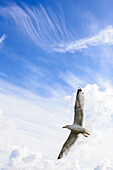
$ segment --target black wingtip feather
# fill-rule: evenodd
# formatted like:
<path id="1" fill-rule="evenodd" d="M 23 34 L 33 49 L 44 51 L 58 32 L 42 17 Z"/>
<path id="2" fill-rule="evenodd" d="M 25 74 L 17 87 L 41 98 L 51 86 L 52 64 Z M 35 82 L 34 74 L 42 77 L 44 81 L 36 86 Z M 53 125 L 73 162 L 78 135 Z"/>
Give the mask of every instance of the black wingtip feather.
<path id="1" fill-rule="evenodd" d="M 77 91 L 77 95 L 80 93 L 78 92 L 82 92 L 82 89 L 79 87 Z"/>
<path id="2" fill-rule="evenodd" d="M 64 157 L 59 155 L 57 159 L 57 160 L 63 158 L 61 157 Z"/>

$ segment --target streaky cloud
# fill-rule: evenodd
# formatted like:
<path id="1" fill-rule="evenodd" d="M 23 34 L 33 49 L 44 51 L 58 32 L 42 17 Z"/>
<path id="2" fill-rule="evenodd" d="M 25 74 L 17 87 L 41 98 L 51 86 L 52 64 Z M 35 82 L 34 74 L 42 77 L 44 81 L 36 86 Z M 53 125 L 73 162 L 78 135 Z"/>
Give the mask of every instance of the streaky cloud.
<path id="1" fill-rule="evenodd" d="M 67 83 L 70 87 L 75 89 L 76 87 L 76 89 L 80 86 L 84 86 L 85 85 L 85 81 L 82 80 L 74 74 L 68 71 L 64 74 L 60 73 L 59 75 L 62 80 Z"/>
<path id="2" fill-rule="evenodd" d="M 16 24 L 19 29 L 24 34 L 28 36 L 32 40 L 35 45 L 47 51 L 54 51 L 60 44 L 64 44 L 69 38 L 69 34 L 66 28 L 65 19 L 63 15 L 63 12 L 61 8 L 59 9 L 59 13 L 57 14 L 49 7 L 45 9 L 42 5 L 40 5 L 37 7 L 28 7 L 26 4 L 23 8 L 15 4 L 4 7 L 0 7 L 0 15 L 4 16 L 5 17 L 11 17 Z M 71 33 L 70 36 L 71 38 Z"/>
<path id="3" fill-rule="evenodd" d="M 1 38 L 0 36 L 0 44 L 5 40 L 6 36 L 4 33 Z"/>
<path id="4" fill-rule="evenodd" d="M 41 4 L 39 6 L 27 7 L 29 6 L 25 5 L 22 7 L 14 3 L 14 4 L 4 7 L 0 7 L 0 15 L 5 16 L 3 17 L 9 16 L 13 19 L 16 24 L 21 32 L 26 35 L 32 40 L 35 45 L 47 51 L 53 51 L 61 53 L 79 51 L 87 48 L 91 46 L 109 45 L 113 45 L 113 29 L 112 25 L 110 25 L 103 29 L 98 33 L 95 35 L 80 39 L 75 40 L 75 36 L 71 32 L 71 31 L 67 29 L 64 14 L 62 10 L 62 8 L 59 8 L 57 12 L 54 11 L 49 7 L 44 8 Z M 3 35 L 0 40 L 0 42 L 4 40 L 5 39 L 5 35 Z"/>
<path id="5" fill-rule="evenodd" d="M 66 51 L 72 52 L 79 51 L 83 49 L 87 48 L 91 46 L 109 45 L 112 45 L 113 43 L 113 28 L 110 24 L 108 27 L 102 30 L 97 34 L 91 37 L 85 38 L 71 42 L 61 47 L 54 49 L 55 51 L 60 52 L 68 52 Z"/>

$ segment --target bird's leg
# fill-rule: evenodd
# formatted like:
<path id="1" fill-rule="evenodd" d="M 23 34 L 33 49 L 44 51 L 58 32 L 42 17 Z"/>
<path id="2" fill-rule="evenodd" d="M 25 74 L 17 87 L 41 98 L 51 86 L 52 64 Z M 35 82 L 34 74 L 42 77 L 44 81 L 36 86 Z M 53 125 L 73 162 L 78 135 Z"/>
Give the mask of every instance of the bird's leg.
<path id="1" fill-rule="evenodd" d="M 83 135 L 86 137 L 88 137 L 88 135 L 90 135 L 88 132 L 84 131 Z"/>
<path id="2" fill-rule="evenodd" d="M 82 134 L 86 137 L 87 137 L 89 136 L 85 133 Z"/>
<path id="3" fill-rule="evenodd" d="M 89 135 L 91 135 L 89 133 L 85 131 L 86 134 Z"/>

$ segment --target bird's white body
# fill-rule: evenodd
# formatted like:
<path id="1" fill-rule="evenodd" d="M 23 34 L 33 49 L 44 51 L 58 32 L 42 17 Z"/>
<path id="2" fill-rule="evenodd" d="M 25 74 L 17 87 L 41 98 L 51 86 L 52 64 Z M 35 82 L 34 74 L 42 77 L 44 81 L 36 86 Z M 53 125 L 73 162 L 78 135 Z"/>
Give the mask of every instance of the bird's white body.
<path id="1" fill-rule="evenodd" d="M 71 124 L 73 125 L 67 125 L 66 128 L 70 129 L 72 132 L 78 134 L 78 133 L 82 133 L 82 135 L 85 131 L 85 127 L 84 129 L 83 127 L 76 124 Z"/>

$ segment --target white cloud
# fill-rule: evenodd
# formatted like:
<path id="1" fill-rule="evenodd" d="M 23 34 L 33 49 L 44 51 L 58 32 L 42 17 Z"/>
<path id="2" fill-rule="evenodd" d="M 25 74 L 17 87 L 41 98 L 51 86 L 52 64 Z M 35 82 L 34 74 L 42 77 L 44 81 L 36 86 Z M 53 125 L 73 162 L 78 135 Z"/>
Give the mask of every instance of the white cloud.
<path id="1" fill-rule="evenodd" d="M 95 170 L 113 170 L 113 166 L 112 166 L 110 161 L 109 160 L 105 160 L 103 161 L 98 165 L 93 169 Z"/>
<path id="2" fill-rule="evenodd" d="M 9 77 L 5 74 L 1 72 L 0 71 L 0 76 L 7 78 Z"/>
<path id="3" fill-rule="evenodd" d="M 14 122 L 10 119 L 4 116 L 3 112 L 2 111 L 1 109 L 0 111 L 0 119 L 1 121 L 0 126 L 0 130 L 1 132 L 5 130 L 9 130 L 8 131 L 13 129 L 17 127 L 16 126 Z"/>
<path id="4" fill-rule="evenodd" d="M 0 44 L 5 40 L 6 36 L 4 33 L 1 38 L 0 36 Z"/>
<path id="5" fill-rule="evenodd" d="M 69 133 L 69 131 L 63 130 L 61 128 L 64 124 L 72 123 L 73 117 L 73 105 L 76 97 L 72 94 L 68 97 L 59 94 L 54 96 L 50 98 L 44 98 L 32 93 L 29 91 L 19 87 L 13 85 L 3 81 L 0 84 L 0 108 L 4 112 L 0 114 L 0 148 L 1 152 L 0 159 L 0 168 L 7 169 L 38 169 L 43 170 L 45 169 L 56 170 L 61 168 L 65 170 L 80 169 L 85 170 L 97 168 L 105 166 L 101 162 L 107 159 L 111 164 L 106 163 L 106 167 L 112 167 L 113 157 L 113 153 L 111 148 L 113 139 L 112 134 L 113 129 L 112 125 L 113 119 L 113 87 L 106 88 L 104 91 L 100 91 L 98 85 L 88 85 L 83 89 L 85 94 L 85 124 L 91 124 L 93 130 L 91 136 L 87 139 L 81 136 L 70 152 L 67 157 L 59 161 L 56 161 L 57 156 L 61 148 Z M 65 100 L 68 98 L 70 100 Z"/>
<path id="6" fill-rule="evenodd" d="M 67 45 L 62 46 L 62 48 L 58 47 L 60 48 L 56 48 L 56 51 L 64 52 L 68 51 L 73 52 L 79 50 L 83 50 L 81 49 L 87 48 L 91 46 L 107 45 L 112 45 L 113 43 L 113 28 L 111 25 L 102 30 L 97 34 L 91 37 L 85 38 L 71 42 L 66 44 Z"/>
<path id="7" fill-rule="evenodd" d="M 10 6 L 4 7 L 0 7 L 0 15 L 6 16 L 10 16 L 15 22 L 19 29 L 28 37 L 30 37 L 34 44 L 45 50 L 50 51 L 54 51 L 54 48 L 59 44 L 63 43 L 67 38 L 69 36 L 67 31 L 66 28 L 65 21 L 62 10 L 61 8 L 57 10 L 57 16 L 54 12 L 50 7 L 46 8 L 45 8 L 41 5 L 37 6 L 39 7 L 35 7 L 29 8 L 28 6 L 24 6 L 24 8 L 22 8 L 19 6 L 15 4 Z"/>
<path id="8" fill-rule="evenodd" d="M 25 5 L 23 8 L 15 4 L 5 7 L 0 7 L 0 15 L 6 16 L 10 16 L 14 21 L 20 30 L 31 39 L 34 43 L 34 44 L 43 49 L 49 51 L 54 51 L 63 53 L 69 51 L 69 52 L 73 52 L 87 48 L 91 46 L 109 45 L 113 45 L 113 29 L 112 25 L 107 26 L 105 29 L 99 31 L 99 33 L 88 37 L 76 40 L 73 41 L 74 37 L 74 33 L 72 36 L 72 33 L 66 28 L 65 19 L 63 12 L 61 8 L 58 9 L 57 14 L 49 7 L 45 8 L 41 5 L 37 7 L 31 7 L 31 8 Z M 4 34 L 1 39 L 2 42 L 5 37 L 5 35 Z"/>
<path id="9" fill-rule="evenodd" d="M 19 169 L 26 170 L 30 169 L 35 170 L 58 170 L 62 168 L 62 170 L 80 170 L 80 168 L 78 164 L 78 162 L 76 162 L 72 164 L 71 163 L 69 160 L 56 161 L 48 159 L 44 159 L 42 153 L 40 152 L 32 152 L 26 147 L 19 147 L 21 148 L 16 148 L 14 151 L 13 149 L 9 157 L 9 161 L 7 165 L 2 165 L 1 169 L 4 170 L 17 170 Z"/>
<path id="10" fill-rule="evenodd" d="M 77 89 L 77 88 L 82 86 L 86 83 L 84 81 L 79 78 L 74 74 L 68 71 L 64 74 L 60 73 L 59 76 L 62 80 L 63 80 L 71 87 L 75 89 Z"/>

